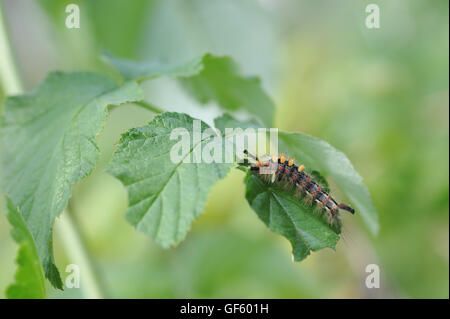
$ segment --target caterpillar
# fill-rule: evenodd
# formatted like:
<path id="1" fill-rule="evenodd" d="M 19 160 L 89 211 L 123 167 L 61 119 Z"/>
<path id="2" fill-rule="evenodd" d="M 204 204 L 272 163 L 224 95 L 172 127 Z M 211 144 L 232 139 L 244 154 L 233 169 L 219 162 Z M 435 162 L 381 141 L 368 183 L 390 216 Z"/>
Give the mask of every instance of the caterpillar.
<path id="1" fill-rule="evenodd" d="M 295 197 L 303 198 L 306 203 L 315 205 L 318 209 L 327 213 L 329 224 L 339 220 L 339 210 L 344 210 L 352 214 L 355 213 L 354 209 L 344 203 L 338 203 L 334 198 L 330 196 L 327 189 L 314 180 L 310 174 L 306 173 L 304 164 L 298 166 L 294 164 L 294 158 L 288 158 L 284 155 L 279 156 L 275 155 L 268 159 L 261 160 L 244 149 L 244 154 L 254 160 L 254 164 L 249 163 L 248 159 L 243 166 L 250 166 L 250 171 L 255 174 L 261 177 L 264 181 L 279 184 L 285 184 L 286 187 L 293 186 L 296 192 Z"/>

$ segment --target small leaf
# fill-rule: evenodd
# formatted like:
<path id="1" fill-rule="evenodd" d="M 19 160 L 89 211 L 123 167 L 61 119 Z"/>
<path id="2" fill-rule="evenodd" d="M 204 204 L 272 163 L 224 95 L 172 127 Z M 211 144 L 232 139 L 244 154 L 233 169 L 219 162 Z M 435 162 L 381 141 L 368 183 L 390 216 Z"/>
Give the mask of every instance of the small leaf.
<path id="1" fill-rule="evenodd" d="M 142 232 L 150 236 L 159 244 L 165 248 L 178 243 L 184 239 L 194 219 L 202 213 L 211 187 L 219 180 L 225 177 L 232 164 L 207 163 L 203 160 L 199 163 L 193 163 L 194 154 L 204 149 L 207 144 L 211 143 L 222 142 L 222 136 L 216 136 L 212 138 L 203 138 L 197 142 L 191 140 L 193 133 L 194 119 L 185 114 L 175 113 L 164 113 L 154 118 L 147 126 L 132 129 L 123 135 L 108 170 L 114 176 L 122 182 L 128 191 L 129 205 L 126 214 L 128 222 Z M 171 140 L 170 136 L 175 129 L 182 130 L 189 134 L 188 141 L 190 145 L 187 153 L 177 160 L 171 158 L 171 151 L 176 143 L 181 143 L 176 139 Z M 203 133 L 210 126 L 199 121 L 199 127 Z M 186 163 L 183 159 L 190 158 L 190 163 Z"/>
<path id="2" fill-rule="evenodd" d="M 310 251 L 316 251 L 326 247 L 334 249 L 339 239 L 340 230 L 339 226 L 330 226 L 321 213 L 315 213 L 312 208 L 305 204 L 288 191 L 282 189 L 274 184 L 269 184 L 262 181 L 259 177 L 254 175 L 249 172 L 246 178 L 246 198 L 253 209 L 264 223 L 273 231 L 287 238 L 291 243 L 293 247 L 293 255 L 295 261 L 300 261 L 306 258 L 310 253 Z"/>
<path id="3" fill-rule="evenodd" d="M 10 223 L 13 227 L 11 234 L 14 240 L 19 244 L 18 255 L 16 261 L 18 267 L 15 276 L 15 282 L 8 287 L 6 291 L 7 298 L 12 299 L 40 299 L 45 298 L 45 285 L 43 273 L 39 258 L 34 241 L 22 217 L 22 216 L 12 203 L 8 197 L 7 199 L 7 217 Z"/>
<path id="4" fill-rule="evenodd" d="M 120 72 L 124 80 L 135 80 L 139 82 L 149 79 L 164 75 L 177 77 L 184 88 L 195 98 L 201 103 L 204 104 L 214 100 L 224 109 L 230 111 L 245 110 L 251 115 L 261 120 L 265 125 L 270 126 L 273 121 L 274 106 L 271 100 L 262 88 L 259 79 L 255 77 L 248 77 L 242 76 L 237 64 L 229 57 L 218 57 L 210 54 L 206 54 L 202 57 L 194 59 L 182 65 L 172 65 L 154 61 L 152 62 L 135 62 L 116 58 L 108 54 L 103 57 Z"/>
<path id="5" fill-rule="evenodd" d="M 133 82 L 128 82 L 119 87 L 108 78 L 92 73 L 65 73 L 57 72 L 51 74 L 30 94 L 8 98 L 5 104 L 0 133 L 0 183 L 6 193 L 20 212 L 34 240 L 46 276 L 55 287 L 62 288 L 62 282 L 54 261 L 52 243 L 52 226 L 55 218 L 66 206 L 71 193 L 72 185 L 90 173 L 94 167 L 99 153 L 94 137 L 102 130 L 107 114 L 107 105 L 141 100 L 143 95 L 139 86 Z"/>

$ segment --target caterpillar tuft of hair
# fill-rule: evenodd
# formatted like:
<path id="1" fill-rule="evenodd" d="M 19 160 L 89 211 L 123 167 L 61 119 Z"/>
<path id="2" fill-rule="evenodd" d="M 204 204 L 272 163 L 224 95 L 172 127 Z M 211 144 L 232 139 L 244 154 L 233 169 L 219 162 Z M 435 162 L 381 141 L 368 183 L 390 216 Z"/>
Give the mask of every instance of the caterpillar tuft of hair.
<path id="1" fill-rule="evenodd" d="M 305 203 L 315 205 L 321 211 L 326 212 L 330 224 L 337 222 L 339 224 L 339 210 L 344 210 L 354 214 L 354 209 L 344 203 L 339 203 L 332 197 L 328 194 L 328 190 L 313 179 L 311 175 L 306 173 L 304 165 L 295 166 L 293 157 L 288 159 L 285 155 L 278 156 L 274 154 L 271 158 L 261 159 L 251 154 L 246 149 L 243 153 L 256 162 L 252 164 L 247 161 L 244 165 L 249 166 L 252 173 L 262 178 L 265 182 L 274 183 L 279 185 L 283 185 L 287 188 L 295 188 L 295 196 L 303 199 Z"/>

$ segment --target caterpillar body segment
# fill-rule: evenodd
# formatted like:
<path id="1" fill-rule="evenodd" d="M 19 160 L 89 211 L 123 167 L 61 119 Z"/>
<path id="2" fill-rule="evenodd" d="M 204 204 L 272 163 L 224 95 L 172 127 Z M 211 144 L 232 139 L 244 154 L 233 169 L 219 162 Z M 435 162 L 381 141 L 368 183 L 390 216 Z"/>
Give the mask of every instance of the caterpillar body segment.
<path id="1" fill-rule="evenodd" d="M 339 210 L 341 209 L 354 214 L 354 209 L 344 203 L 339 203 L 332 197 L 328 193 L 320 184 L 313 180 L 311 176 L 305 172 L 305 166 L 301 165 L 297 166 L 293 158 L 288 158 L 284 155 L 278 156 L 274 155 L 270 158 L 264 159 L 260 159 L 244 150 L 244 154 L 256 161 L 255 165 L 248 163 L 253 174 L 260 176 L 266 182 L 282 184 L 287 188 L 294 188 L 296 197 L 301 198 L 305 203 L 313 205 L 317 210 L 326 212 L 328 218 L 328 222 L 332 223 L 339 220 Z"/>

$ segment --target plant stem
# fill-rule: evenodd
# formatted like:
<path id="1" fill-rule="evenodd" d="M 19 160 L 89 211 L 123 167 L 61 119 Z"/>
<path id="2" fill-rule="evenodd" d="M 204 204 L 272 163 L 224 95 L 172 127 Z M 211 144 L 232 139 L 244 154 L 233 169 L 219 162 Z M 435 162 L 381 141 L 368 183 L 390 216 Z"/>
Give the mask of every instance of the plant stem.
<path id="1" fill-rule="evenodd" d="M 59 226 L 58 233 L 60 236 L 66 253 L 70 258 L 80 269 L 80 276 L 81 282 L 80 286 L 83 291 L 85 298 L 92 299 L 99 299 L 104 297 L 98 277 L 96 274 L 95 267 L 86 249 L 84 240 L 83 239 L 77 223 L 71 213 L 69 204 L 67 208 L 63 212 L 60 217 L 57 224 Z"/>
<path id="2" fill-rule="evenodd" d="M 23 92 L 23 87 L 19 75 L 10 44 L 6 27 L 6 20 L 5 22 L 1 0 L 0 2 L 0 78 L 1 82 L 5 95 L 14 95 L 19 94 Z"/>
<path id="3" fill-rule="evenodd" d="M 81 271 L 80 275 L 83 291 L 86 298 L 102 298 L 103 294 L 100 288 L 101 287 L 95 274 L 94 268 L 82 239 L 80 232 L 70 215 L 67 208 L 63 213 L 58 224 L 61 228 L 60 235 L 65 248 L 65 252 L 71 261 L 80 266 Z M 1 83 L 5 96 L 23 94 L 24 90 L 20 78 L 14 59 L 13 51 L 9 40 L 6 23 L 4 17 L 2 6 L 2 1 L 0 0 L 0 77 Z"/>

